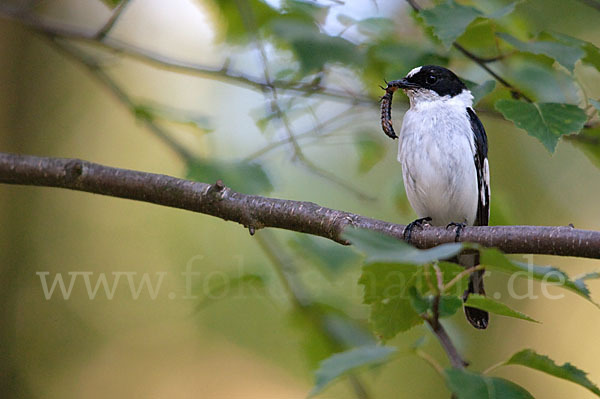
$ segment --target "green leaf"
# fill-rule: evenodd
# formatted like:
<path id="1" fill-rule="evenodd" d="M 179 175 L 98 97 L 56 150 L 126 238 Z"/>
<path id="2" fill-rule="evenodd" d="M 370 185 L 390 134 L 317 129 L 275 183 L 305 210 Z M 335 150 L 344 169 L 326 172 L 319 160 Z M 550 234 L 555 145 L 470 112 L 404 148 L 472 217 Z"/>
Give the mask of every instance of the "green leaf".
<path id="1" fill-rule="evenodd" d="M 352 243 L 357 249 L 366 254 L 366 264 L 378 262 L 403 263 L 417 265 L 450 258 L 459 253 L 463 246 L 461 243 L 453 243 L 443 244 L 433 248 L 425 250 L 419 250 L 400 240 L 380 233 L 365 229 L 346 228 L 341 236 Z"/>
<path id="2" fill-rule="evenodd" d="M 102 0 L 108 7 L 113 8 L 114 8 L 120 4 L 122 0 Z"/>
<path id="3" fill-rule="evenodd" d="M 409 329 L 424 322 L 419 314 L 413 309 L 408 291 L 409 287 L 416 285 L 423 286 L 423 269 L 415 265 L 408 265 L 381 263 L 376 263 L 363 266 L 363 272 L 358 283 L 364 286 L 364 303 L 371 305 L 370 320 L 374 330 L 383 340 L 391 339 L 398 333 Z"/>
<path id="4" fill-rule="evenodd" d="M 510 274 L 517 273 L 518 277 L 533 279 L 565 288 L 583 297 L 593 303 L 588 289 L 582 280 L 575 282 L 570 279 L 568 275 L 559 269 L 549 266 L 541 266 L 529 265 L 509 260 L 502 252 L 494 248 L 480 248 L 480 263 L 490 270 L 496 270 L 501 272 Z"/>
<path id="5" fill-rule="evenodd" d="M 523 42 L 506 33 L 497 33 L 497 36 L 504 40 L 520 51 L 527 52 L 539 55 L 544 55 L 555 60 L 566 68 L 571 72 L 573 72 L 576 62 L 582 58 L 585 54 L 583 50 L 577 46 L 569 45 L 562 43 L 550 41 Z"/>
<path id="6" fill-rule="evenodd" d="M 585 284 L 585 281 L 589 279 L 596 279 L 600 278 L 600 272 L 591 272 L 589 273 L 585 273 L 581 275 L 575 276 L 573 281 L 574 285 L 578 287 L 581 291 L 586 292 L 590 292 Z"/>
<path id="7" fill-rule="evenodd" d="M 420 315 L 426 314 L 431 315 L 433 311 L 434 297 L 433 295 L 428 295 L 424 297 L 419 293 L 415 286 L 411 286 L 408 291 L 410 298 L 411 305 L 416 312 Z M 440 299 L 438 310 L 440 318 L 449 317 L 456 313 L 456 311 L 462 307 L 462 301 L 458 296 L 442 295 Z"/>
<path id="8" fill-rule="evenodd" d="M 350 265 L 355 264 L 358 260 L 359 256 L 349 247 L 340 245 L 324 238 L 311 236 L 304 234 L 299 234 L 290 241 L 291 246 L 300 257 L 309 259 L 316 262 L 333 275 L 337 275 L 344 269 Z"/>
<path id="9" fill-rule="evenodd" d="M 286 14 L 312 22 L 325 23 L 330 9 L 329 6 L 319 4 L 313 1 L 299 0 L 282 0 L 282 9 Z"/>
<path id="10" fill-rule="evenodd" d="M 496 80 L 488 80 L 480 84 L 469 82 L 465 82 L 467 86 L 471 92 L 474 98 L 473 103 L 475 106 L 483 98 L 494 90 L 496 86 Z"/>
<path id="11" fill-rule="evenodd" d="M 365 173 L 371 170 L 378 162 L 382 160 L 386 153 L 387 146 L 383 145 L 380 140 L 373 139 L 371 135 L 366 132 L 355 137 L 355 147 L 359 155 L 359 160 L 358 169 L 359 173 Z"/>
<path id="12" fill-rule="evenodd" d="M 523 388 L 513 382 L 497 377 L 490 377 L 464 370 L 456 369 L 446 369 L 445 373 L 447 385 L 452 392 L 455 393 L 458 399 L 533 399 L 533 396 Z"/>
<path id="13" fill-rule="evenodd" d="M 211 132 L 213 129 L 210 123 L 210 119 L 205 115 L 191 112 L 159 104 L 155 104 L 151 102 L 139 103 L 134 108 L 134 112 L 137 118 L 143 119 L 151 121 L 160 120 L 191 126 L 203 133 Z"/>
<path id="14" fill-rule="evenodd" d="M 508 365 L 521 365 L 527 367 L 546 373 L 555 377 L 570 381 L 584 387 L 600 397 L 600 389 L 588 379 L 585 372 L 567 362 L 560 367 L 551 359 L 544 355 L 541 355 L 530 349 L 525 349 L 513 355 L 505 364 Z"/>
<path id="15" fill-rule="evenodd" d="M 269 26 L 277 42 L 289 45 L 299 60 L 302 72 L 306 73 L 317 72 L 323 69 L 325 64 L 338 62 L 347 65 L 361 65 L 364 59 L 364 55 L 358 47 L 349 41 L 339 37 L 330 36 L 321 32 L 314 23 L 309 22 L 287 16 L 281 16 L 271 22 Z"/>
<path id="16" fill-rule="evenodd" d="M 453 315 L 462 307 L 463 303 L 462 299 L 456 296 L 444 295 L 440 297 L 439 312 L 439 318 L 449 317 Z"/>
<path id="17" fill-rule="evenodd" d="M 139 105 L 135 105 L 133 108 L 133 112 L 136 118 L 143 121 L 153 121 L 155 117 L 154 110 L 150 107 L 148 105 L 140 104 Z"/>
<path id="18" fill-rule="evenodd" d="M 492 13 L 486 14 L 472 7 L 459 4 L 453 0 L 450 0 L 437 6 L 420 12 L 419 14 L 427 25 L 431 27 L 435 36 L 448 48 L 464 33 L 466 29 L 476 18 L 481 17 L 492 19 L 499 19 L 513 12 L 519 1 L 514 2 Z"/>
<path id="19" fill-rule="evenodd" d="M 404 76 L 416 65 L 426 65 L 431 64 L 445 66 L 448 62 L 448 58 L 436 54 L 434 49 L 423 44 L 419 45 L 397 42 L 390 39 L 381 42 L 376 41 L 365 43 L 366 48 L 365 52 L 366 56 L 365 64 L 362 67 L 364 72 L 362 77 L 365 81 L 365 85 L 373 90 L 372 95 L 381 95 L 381 91 L 378 87 L 382 82 L 382 77 L 389 80 L 398 79 Z"/>
<path id="20" fill-rule="evenodd" d="M 322 316 L 321 335 L 324 328 L 328 333 L 328 337 L 333 337 L 345 347 L 354 347 L 368 345 L 375 345 L 376 341 L 369 326 L 365 323 L 353 319 L 346 315 L 330 311 Z"/>
<path id="21" fill-rule="evenodd" d="M 412 298 L 410 292 L 415 288 L 417 293 L 427 291 L 428 285 L 424 278 L 424 268 L 413 264 L 383 263 L 374 263 L 363 266 L 363 272 L 358 283 L 364 286 L 364 303 L 371 305 L 370 319 L 374 330 L 384 340 L 390 339 L 400 332 L 405 331 L 424 322 L 419 312 L 415 311 L 411 302 Z M 460 301 L 457 296 L 445 295 L 440 304 L 440 312 L 445 317 L 454 314 L 460 306 Z M 439 262 L 438 266 L 441 270 L 443 275 L 443 282 L 446 284 L 464 269 L 459 265 L 447 262 Z M 455 286 L 457 295 L 461 295 L 465 287 L 459 288 L 462 282 Z M 430 299 L 425 299 L 429 304 Z"/>
<path id="22" fill-rule="evenodd" d="M 510 3 L 504 7 L 491 13 L 487 15 L 488 18 L 493 19 L 499 19 L 512 13 L 515 9 L 516 5 L 520 3 L 522 1 L 520 0 Z"/>
<path id="23" fill-rule="evenodd" d="M 259 163 L 243 161 L 228 161 L 201 159 L 197 159 L 187 164 L 187 178 L 206 183 L 213 183 L 220 179 L 227 186 L 232 188 L 233 190 L 248 194 L 253 194 L 268 193 L 274 189 L 267 174 Z"/>
<path id="24" fill-rule="evenodd" d="M 463 34 L 469 24 L 478 17 L 484 16 L 482 12 L 470 6 L 464 6 L 453 1 L 449 1 L 432 8 L 421 11 L 419 14 L 423 19 L 426 24 L 432 28 L 434 33 L 448 49 L 454 41 Z"/>
<path id="25" fill-rule="evenodd" d="M 507 99 L 502 99 L 497 101 L 495 105 L 496 109 L 502 113 L 505 118 L 511 120 L 520 128 L 526 130 L 528 134 L 539 139 L 549 152 L 553 153 L 559 140 L 560 136 L 571 133 L 577 133 L 582 129 L 587 119 L 585 112 L 581 109 L 574 105 L 569 104 L 549 103 L 527 103 L 522 101 Z"/>
<path id="26" fill-rule="evenodd" d="M 581 149 L 591 162 L 595 164 L 600 169 L 600 128 L 596 128 L 594 129 L 586 129 L 582 131 L 579 135 L 575 136 L 573 140 L 569 141 Z"/>
<path id="27" fill-rule="evenodd" d="M 561 33 L 555 32 L 548 32 L 547 34 L 559 41 L 565 44 L 573 46 L 577 46 L 585 52 L 585 56 L 582 60 L 582 62 L 594 66 L 600 72 L 600 49 L 593 44 L 589 42 Z"/>
<path id="28" fill-rule="evenodd" d="M 600 72 L 600 49 L 592 43 L 586 42 L 582 49 L 585 51 L 586 55 L 581 61 L 584 62 L 595 67 Z"/>
<path id="29" fill-rule="evenodd" d="M 510 308 L 506 305 L 483 296 L 475 294 L 470 294 L 465 305 L 466 306 L 472 307 L 484 310 L 492 313 L 504 316 L 511 317 L 533 322 L 539 323 L 539 322 L 520 312 L 514 310 Z"/>
<path id="30" fill-rule="evenodd" d="M 363 34 L 367 36 L 374 37 L 381 37 L 390 35 L 393 32 L 395 24 L 391 19 L 387 18 L 371 17 L 373 18 L 367 18 L 359 21 L 357 25 L 358 31 Z"/>
<path id="31" fill-rule="evenodd" d="M 310 397 L 319 393 L 329 384 L 337 378 L 351 371 L 361 367 L 378 365 L 390 359 L 391 355 L 396 352 L 396 348 L 384 346 L 369 345 L 360 347 L 344 352 L 336 354 L 324 360 L 315 374 L 315 385 L 310 393 Z"/>
<path id="32" fill-rule="evenodd" d="M 427 313 L 431 306 L 431 302 L 427 299 L 422 297 L 418 291 L 415 286 L 411 286 L 408 291 L 410 297 L 410 301 L 413 308 L 418 314 L 423 314 Z"/>
<path id="33" fill-rule="evenodd" d="M 219 9 L 219 18 L 214 19 L 219 23 L 219 28 L 224 34 L 226 41 L 234 43 L 245 43 L 253 39 L 256 34 L 255 27 L 264 27 L 272 20 L 280 16 L 280 14 L 266 2 L 262 0 L 248 0 L 241 2 L 234 0 L 215 0 L 211 2 Z"/>

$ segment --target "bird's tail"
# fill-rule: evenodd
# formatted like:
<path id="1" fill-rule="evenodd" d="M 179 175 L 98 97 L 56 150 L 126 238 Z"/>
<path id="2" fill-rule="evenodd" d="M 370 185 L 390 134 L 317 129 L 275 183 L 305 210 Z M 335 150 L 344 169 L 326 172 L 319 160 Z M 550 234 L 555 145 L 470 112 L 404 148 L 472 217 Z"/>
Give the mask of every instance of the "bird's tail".
<path id="1" fill-rule="evenodd" d="M 486 329 L 489 322 L 489 315 L 486 311 L 468 306 L 464 306 L 464 311 L 467 319 L 474 328 L 481 329 Z M 485 270 L 477 270 L 470 275 L 469 284 L 463 295 L 463 301 L 466 302 L 470 294 L 474 294 L 485 295 L 483 276 L 484 276 Z M 479 263 L 479 253 L 463 253 L 458 256 L 459 264 L 464 267 L 468 268 L 477 266 Z"/>

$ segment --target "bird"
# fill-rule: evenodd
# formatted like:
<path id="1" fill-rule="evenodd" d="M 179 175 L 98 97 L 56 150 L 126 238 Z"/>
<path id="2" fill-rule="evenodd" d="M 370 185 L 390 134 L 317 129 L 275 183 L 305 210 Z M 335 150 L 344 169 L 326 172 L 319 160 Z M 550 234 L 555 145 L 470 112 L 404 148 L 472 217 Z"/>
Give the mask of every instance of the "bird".
<path id="1" fill-rule="evenodd" d="M 457 242 L 465 225 L 487 226 L 489 222 L 490 206 L 490 180 L 487 136 L 483 125 L 473 109 L 473 95 L 459 77 L 447 68 L 434 65 L 425 65 L 414 68 L 402 79 L 389 82 L 382 100 L 382 128 L 390 138 L 399 138 L 398 157 L 408 201 L 418 216 L 417 220 L 407 225 L 403 237 L 410 242 L 412 229 L 426 223 L 436 226 L 455 226 Z M 393 92 L 401 88 L 409 98 L 410 106 L 404 115 L 400 133 L 397 137 L 391 124 L 391 101 Z M 465 305 L 464 309 L 467 320 L 477 329 L 486 329 L 489 321 L 488 312 Z M 470 275 L 469 284 L 462 297 L 465 303 L 470 293 L 485 295 L 483 280 L 484 270 L 477 270 Z M 464 267 L 475 267 L 479 264 L 478 254 L 467 254 L 463 252 L 456 260 Z"/>

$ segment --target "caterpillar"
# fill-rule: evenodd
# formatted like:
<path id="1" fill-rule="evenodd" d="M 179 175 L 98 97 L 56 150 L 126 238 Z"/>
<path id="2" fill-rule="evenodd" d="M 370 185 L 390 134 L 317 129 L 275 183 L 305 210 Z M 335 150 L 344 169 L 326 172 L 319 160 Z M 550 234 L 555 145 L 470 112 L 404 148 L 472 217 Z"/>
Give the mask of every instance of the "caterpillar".
<path id="1" fill-rule="evenodd" d="M 381 97 L 381 125 L 384 133 L 389 137 L 393 139 L 398 138 L 393 128 L 391 115 L 393 94 L 400 86 L 398 81 L 393 81 L 388 83 L 386 88 L 381 87 L 387 92 Z"/>

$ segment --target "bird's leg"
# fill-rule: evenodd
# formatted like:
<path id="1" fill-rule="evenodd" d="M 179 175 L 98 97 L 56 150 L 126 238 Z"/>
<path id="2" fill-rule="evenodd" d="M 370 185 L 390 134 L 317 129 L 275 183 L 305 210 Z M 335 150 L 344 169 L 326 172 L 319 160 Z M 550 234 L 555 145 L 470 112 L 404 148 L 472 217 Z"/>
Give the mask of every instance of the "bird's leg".
<path id="1" fill-rule="evenodd" d="M 423 224 L 432 220 L 432 218 L 430 217 L 423 217 L 425 218 L 420 218 L 415 220 L 407 225 L 404 230 L 403 233 L 403 240 L 410 244 L 411 242 L 412 231 L 415 227 L 419 227 L 422 228 Z"/>
<path id="2" fill-rule="evenodd" d="M 450 222 L 446 227 L 446 228 L 453 227 L 455 228 L 455 234 L 456 232 L 455 238 L 455 242 L 459 242 L 460 240 L 460 236 L 462 232 L 462 231 L 466 225 L 466 223 L 462 223 Z"/>

